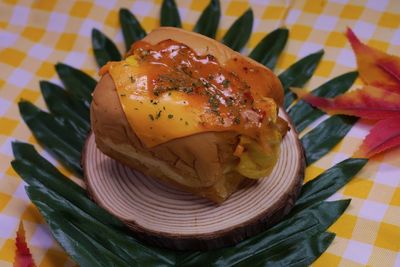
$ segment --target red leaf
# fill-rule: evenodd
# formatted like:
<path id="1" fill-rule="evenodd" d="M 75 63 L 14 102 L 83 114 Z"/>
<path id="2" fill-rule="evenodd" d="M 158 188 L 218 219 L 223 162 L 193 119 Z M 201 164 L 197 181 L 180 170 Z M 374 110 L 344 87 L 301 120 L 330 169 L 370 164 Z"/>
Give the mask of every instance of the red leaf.
<path id="1" fill-rule="evenodd" d="M 29 249 L 26 242 L 25 235 L 24 227 L 22 222 L 20 222 L 20 223 L 15 242 L 16 246 L 16 251 L 14 261 L 14 267 L 36 267 Z"/>
<path id="2" fill-rule="evenodd" d="M 391 58 L 382 58 L 377 61 L 377 65 L 382 69 L 388 73 L 395 79 L 396 79 L 399 84 L 400 84 L 400 61 L 398 60 L 394 60 Z"/>
<path id="3" fill-rule="evenodd" d="M 346 35 L 351 44 L 356 56 L 358 68 L 360 76 L 366 84 L 384 88 L 391 91 L 400 92 L 400 58 L 392 55 L 387 54 L 374 48 L 367 46 L 361 42 L 350 28 L 348 28 Z"/>
<path id="4" fill-rule="evenodd" d="M 398 116 L 379 121 L 371 130 L 364 140 L 361 146 L 354 156 L 357 157 L 364 157 L 369 158 L 377 154 L 400 145 L 400 116 Z"/>
<path id="5" fill-rule="evenodd" d="M 304 91 L 304 90 L 292 88 L 292 91 L 296 93 L 301 98 L 312 105 L 321 109 L 330 114 L 346 114 L 373 120 L 378 120 L 396 116 L 400 116 L 400 94 L 371 86 L 366 86 L 361 89 L 355 90 L 331 99 L 313 96 L 313 95 Z"/>

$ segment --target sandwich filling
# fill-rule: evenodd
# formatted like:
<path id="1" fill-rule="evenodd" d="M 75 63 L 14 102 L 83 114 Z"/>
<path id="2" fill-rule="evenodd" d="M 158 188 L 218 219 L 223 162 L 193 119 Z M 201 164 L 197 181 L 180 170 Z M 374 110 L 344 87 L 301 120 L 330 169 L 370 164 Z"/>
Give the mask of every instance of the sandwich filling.
<path id="1" fill-rule="evenodd" d="M 135 43 L 124 60 L 117 62 L 110 62 L 99 71 L 101 75 L 109 73 L 114 82 L 120 102 L 128 122 L 139 139 L 150 148 L 174 139 L 204 132 L 232 131 L 238 133 L 238 145 L 231 151 L 238 159 L 227 167 L 227 171 L 236 171 L 246 177 L 256 179 L 269 175 L 279 156 L 279 149 L 282 138 L 288 129 L 287 123 L 278 116 L 278 108 L 282 101 L 282 90 L 272 83 L 273 74 L 264 68 L 255 65 L 240 56 L 233 57 L 221 65 L 213 55 L 198 55 L 187 45 L 171 40 L 166 40 L 153 45 L 141 40 Z"/>

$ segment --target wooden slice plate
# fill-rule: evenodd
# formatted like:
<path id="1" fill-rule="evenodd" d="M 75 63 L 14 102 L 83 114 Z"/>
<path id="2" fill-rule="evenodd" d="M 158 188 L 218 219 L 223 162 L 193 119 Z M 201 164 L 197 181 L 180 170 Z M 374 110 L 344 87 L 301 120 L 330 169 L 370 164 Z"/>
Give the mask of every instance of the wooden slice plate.
<path id="1" fill-rule="evenodd" d="M 150 244 L 180 250 L 202 250 L 219 248 L 235 244 L 246 238 L 261 232 L 281 219 L 293 206 L 302 185 L 304 174 L 304 158 L 302 148 L 295 131 L 291 129 L 285 137 L 281 147 L 280 157 L 271 175 L 263 179 L 248 184 L 242 189 L 235 193 L 226 201 L 219 205 L 214 204 L 207 200 L 179 190 L 129 168 L 103 154 L 96 146 L 94 135 L 90 134 L 87 140 L 82 159 L 88 191 L 93 200 L 112 214 L 119 218 L 134 232 L 136 237 Z"/>

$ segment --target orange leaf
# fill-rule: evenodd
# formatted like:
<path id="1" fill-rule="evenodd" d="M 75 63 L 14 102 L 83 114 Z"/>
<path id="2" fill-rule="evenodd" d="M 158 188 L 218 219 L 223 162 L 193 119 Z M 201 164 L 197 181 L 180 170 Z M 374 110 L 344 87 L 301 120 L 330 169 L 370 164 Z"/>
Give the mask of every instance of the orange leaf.
<path id="1" fill-rule="evenodd" d="M 400 145 L 400 116 L 398 116 L 379 121 L 371 130 L 364 140 L 361 146 L 354 156 L 357 157 L 364 157 L 369 158 L 377 154 Z"/>
<path id="2" fill-rule="evenodd" d="M 358 68 L 360 76 L 366 84 L 377 86 L 391 91 L 400 92 L 400 58 L 396 56 L 390 55 L 366 45 L 361 42 L 350 28 L 348 27 L 346 35 L 351 44 L 356 56 Z"/>
<path id="3" fill-rule="evenodd" d="M 29 249 L 26 242 L 24 227 L 22 222 L 20 222 L 20 223 L 15 242 L 16 246 L 16 251 L 14 261 L 14 267 L 36 267 Z"/>
<path id="4" fill-rule="evenodd" d="M 400 93 L 397 93 L 380 89 L 373 86 L 366 86 L 361 89 L 355 90 L 331 99 L 313 96 L 313 95 L 300 89 L 292 88 L 292 91 L 296 93 L 301 98 L 312 105 L 321 109 L 330 114 L 346 114 L 373 120 L 378 120 L 396 116 L 400 116 Z"/>

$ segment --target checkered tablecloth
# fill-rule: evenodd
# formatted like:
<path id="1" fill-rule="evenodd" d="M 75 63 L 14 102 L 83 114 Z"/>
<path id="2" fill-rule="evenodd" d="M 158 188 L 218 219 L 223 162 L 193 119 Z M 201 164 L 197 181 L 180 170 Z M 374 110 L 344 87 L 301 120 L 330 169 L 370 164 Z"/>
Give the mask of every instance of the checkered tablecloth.
<path id="1" fill-rule="evenodd" d="M 63 62 L 83 70 L 96 77 L 97 70 L 91 48 L 90 34 L 93 27 L 98 28 L 115 41 L 120 49 L 124 49 L 118 18 L 119 7 L 129 8 L 138 18 L 147 31 L 157 27 L 161 0 L 151 1 L 124 1 L 110 0 L 88 1 L 68 1 L 36 0 L 32 1 L 2 0 L 0 4 L 0 266 L 11 266 L 14 255 L 14 238 L 20 219 L 24 222 L 31 251 L 38 266 L 71 266 L 75 265 L 53 239 L 44 221 L 36 209 L 30 202 L 24 190 L 24 184 L 9 165 L 12 155 L 10 144 L 13 140 L 27 141 L 34 144 L 44 154 L 20 117 L 16 103 L 22 98 L 29 100 L 45 109 L 44 101 L 40 96 L 38 81 L 47 80 L 60 84 L 53 66 L 56 62 Z M 306 87 L 312 89 L 331 78 L 356 68 L 355 59 L 350 47 L 343 34 L 348 26 L 367 44 L 396 55 L 400 55 L 400 1 L 381 0 L 357 1 L 335 0 L 283 1 L 252 0 L 248 1 L 222 1 L 222 16 L 218 38 L 222 36 L 235 19 L 251 5 L 255 15 L 254 32 L 244 53 L 249 52 L 265 34 L 280 26 L 287 26 L 290 31 L 289 43 L 278 63 L 277 74 L 301 57 L 324 48 L 325 55 L 314 76 Z M 315 262 L 313 266 L 400 266 L 400 149 L 396 149 L 375 158 L 346 186 L 331 199 L 353 198 L 347 212 L 329 229 L 338 235 L 326 253 Z M 360 121 L 333 151 L 307 169 L 306 180 L 310 179 L 353 153 L 371 127 L 368 122 Z M 184 28 L 191 29 L 208 1 L 183 1 L 177 1 Z"/>

